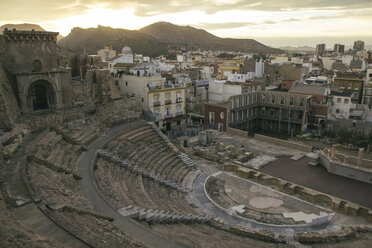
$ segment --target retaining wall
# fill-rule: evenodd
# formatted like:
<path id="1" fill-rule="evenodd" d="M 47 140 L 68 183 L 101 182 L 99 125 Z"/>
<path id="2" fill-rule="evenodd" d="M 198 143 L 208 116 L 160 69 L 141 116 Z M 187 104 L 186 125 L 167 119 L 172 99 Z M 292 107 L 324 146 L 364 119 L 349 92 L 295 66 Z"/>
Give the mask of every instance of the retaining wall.
<path id="1" fill-rule="evenodd" d="M 280 146 L 283 146 L 298 150 L 305 152 L 312 152 L 312 148 L 313 147 L 302 144 L 291 141 L 288 141 L 275 138 L 258 134 L 255 134 L 255 139 L 263 141 Z"/>
<path id="2" fill-rule="evenodd" d="M 238 129 L 227 127 L 227 128 L 226 132 L 231 135 L 234 135 L 242 137 L 248 137 L 248 133 L 247 131 L 243 131 Z"/>
<path id="3" fill-rule="evenodd" d="M 328 156 L 324 154 L 320 154 L 319 160 L 320 164 L 326 168 L 329 173 L 335 174 L 350 178 L 371 184 L 372 182 L 372 170 L 362 167 L 358 167 L 349 165 L 342 162 L 331 160 Z"/>

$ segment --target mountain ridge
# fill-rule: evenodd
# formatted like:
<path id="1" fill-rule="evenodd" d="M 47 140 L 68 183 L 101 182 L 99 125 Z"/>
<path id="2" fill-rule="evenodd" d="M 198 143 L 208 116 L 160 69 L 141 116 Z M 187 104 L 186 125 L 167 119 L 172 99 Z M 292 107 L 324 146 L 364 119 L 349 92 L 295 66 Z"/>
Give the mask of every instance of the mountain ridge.
<path id="1" fill-rule="evenodd" d="M 110 27 L 100 26 L 93 28 L 84 29 L 80 28 L 73 28 L 68 36 L 67 36 L 58 43 L 62 46 L 81 53 L 84 49 L 84 45 L 86 51 L 94 53 L 105 45 L 111 44 L 115 50 L 119 51 L 126 45 L 130 46 L 134 52 L 155 56 L 162 54 L 167 54 L 168 49 L 177 48 L 185 48 L 186 43 L 189 49 L 196 49 L 211 50 L 215 51 L 219 50 L 239 52 L 247 52 L 264 54 L 269 53 L 283 53 L 281 49 L 272 48 L 264 45 L 252 39 L 243 39 L 221 38 L 214 35 L 202 29 L 198 29 L 188 26 L 180 26 L 172 24 L 168 22 L 159 22 L 147 26 L 138 30 L 115 29 Z M 91 44 L 94 35 L 96 37 L 95 41 Z"/>

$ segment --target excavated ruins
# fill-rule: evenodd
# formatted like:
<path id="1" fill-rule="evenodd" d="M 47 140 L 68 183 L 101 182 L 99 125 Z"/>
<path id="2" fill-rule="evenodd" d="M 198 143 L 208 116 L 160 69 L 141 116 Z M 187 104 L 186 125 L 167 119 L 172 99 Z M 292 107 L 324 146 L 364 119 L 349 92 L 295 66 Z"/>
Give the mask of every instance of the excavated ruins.
<path id="1" fill-rule="evenodd" d="M 28 31 L 5 30 L 0 39 L 0 113 L 2 117 L 0 126 L 0 247 L 294 247 L 310 245 L 316 247 L 370 247 L 372 210 L 353 202 L 288 181 L 265 172 L 266 168 L 272 167 L 281 155 L 291 155 L 300 162 L 303 151 L 276 145 L 270 141 L 218 133 L 212 131 L 202 132 L 200 143 L 185 148 L 172 141 L 153 122 L 146 120 L 140 107 L 140 100 L 132 96 L 121 95 L 108 71 L 93 68 L 87 71 L 84 80 L 70 80 L 68 69 L 61 66 L 67 55 L 59 54 L 56 45 L 56 33 Z M 335 158 L 333 149 L 330 157 Z"/>

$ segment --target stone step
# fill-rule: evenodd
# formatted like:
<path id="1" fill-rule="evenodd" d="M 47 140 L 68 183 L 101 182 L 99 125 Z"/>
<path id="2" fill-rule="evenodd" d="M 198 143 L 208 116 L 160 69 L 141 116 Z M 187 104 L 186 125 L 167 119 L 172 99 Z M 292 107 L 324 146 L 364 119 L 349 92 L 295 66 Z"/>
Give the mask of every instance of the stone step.
<path id="1" fill-rule="evenodd" d="M 159 223 L 177 224 L 178 223 L 204 223 L 210 220 L 212 218 L 208 216 L 202 216 L 190 214 L 182 214 L 169 211 L 150 209 L 146 209 L 134 207 L 130 205 L 117 211 L 123 216 L 128 217 L 135 219 L 139 221 L 144 221 L 150 224 Z"/>
<path id="2" fill-rule="evenodd" d="M 118 156 L 104 150 L 100 149 L 99 148 L 96 152 L 99 156 L 110 161 L 114 163 L 120 164 L 123 167 L 134 173 L 142 175 L 142 177 L 147 178 L 154 181 L 158 183 L 174 189 L 181 192 L 188 192 L 187 190 L 180 185 L 171 181 L 167 180 L 165 180 L 154 174 L 147 171 L 143 168 L 139 167 L 138 166 L 128 162 L 120 159 Z"/>

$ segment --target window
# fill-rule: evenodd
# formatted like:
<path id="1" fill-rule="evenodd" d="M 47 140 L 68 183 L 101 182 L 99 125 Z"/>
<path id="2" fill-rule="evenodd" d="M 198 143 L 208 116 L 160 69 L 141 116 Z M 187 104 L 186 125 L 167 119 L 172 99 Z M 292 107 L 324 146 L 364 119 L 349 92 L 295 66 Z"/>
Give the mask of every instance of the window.
<path id="1" fill-rule="evenodd" d="M 274 109 L 271 109 L 270 111 L 270 115 L 273 116 L 274 116 Z"/>
<path id="2" fill-rule="evenodd" d="M 225 115 L 224 112 L 221 112 L 220 114 L 220 118 L 223 119 L 224 119 Z"/>
<path id="3" fill-rule="evenodd" d="M 284 103 L 285 98 L 282 94 L 281 99 L 281 104 L 285 104 Z"/>
<path id="4" fill-rule="evenodd" d="M 300 101 L 300 106 L 304 106 L 304 98 L 301 98 Z"/>
<path id="5" fill-rule="evenodd" d="M 272 103 L 275 103 L 275 95 L 272 95 Z"/>
<path id="6" fill-rule="evenodd" d="M 262 94 L 262 102 L 265 102 L 266 100 L 265 101 L 266 95 L 264 94 Z"/>
<path id="7" fill-rule="evenodd" d="M 167 117 L 171 117 L 171 110 L 168 106 L 166 109 L 166 115 Z"/>
<path id="8" fill-rule="evenodd" d="M 312 100 L 313 103 L 316 103 L 317 101 L 316 97 L 313 97 Z"/>
<path id="9" fill-rule="evenodd" d="M 302 120 L 303 116 L 303 112 L 301 111 L 299 111 L 298 114 L 298 119 L 301 120 Z"/>
<path id="10" fill-rule="evenodd" d="M 290 97 L 290 105 L 294 105 L 294 98 L 292 97 Z"/>
<path id="11" fill-rule="evenodd" d="M 182 102 L 182 97 L 181 92 L 177 92 L 176 96 L 177 94 L 176 102 L 179 103 L 177 102 Z"/>
<path id="12" fill-rule="evenodd" d="M 310 114 L 315 115 L 315 108 L 311 108 Z"/>
<path id="13" fill-rule="evenodd" d="M 41 72 L 42 70 L 42 64 L 40 60 L 37 59 L 33 61 L 33 72 Z"/>
<path id="14" fill-rule="evenodd" d="M 209 122 L 210 124 L 214 124 L 215 122 L 215 113 L 213 112 L 209 112 Z"/>
<path id="15" fill-rule="evenodd" d="M 261 110 L 261 115 L 265 115 L 265 107 L 262 107 Z"/>
<path id="16" fill-rule="evenodd" d="M 337 103 L 341 103 L 341 98 L 337 98 Z"/>
<path id="17" fill-rule="evenodd" d="M 336 109 L 336 114 L 339 114 L 340 113 L 340 109 Z"/>
<path id="18" fill-rule="evenodd" d="M 126 86 L 128 86 L 128 82 L 127 81 L 125 82 Z"/>
<path id="19" fill-rule="evenodd" d="M 349 103 L 349 99 L 344 99 L 344 103 L 347 104 Z"/>

